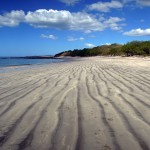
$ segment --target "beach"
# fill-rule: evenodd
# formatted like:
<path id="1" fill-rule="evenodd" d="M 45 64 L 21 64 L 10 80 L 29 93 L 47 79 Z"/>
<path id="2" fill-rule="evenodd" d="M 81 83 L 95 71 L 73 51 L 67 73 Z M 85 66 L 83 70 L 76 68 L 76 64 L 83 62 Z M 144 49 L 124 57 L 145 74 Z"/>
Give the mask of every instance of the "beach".
<path id="1" fill-rule="evenodd" d="M 86 58 L 73 58 L 68 61 L 41 65 L 37 67 L 31 67 L 19 70 L 9 72 L 0 72 L 0 150 L 149 150 L 150 148 L 150 57 L 88 57 Z"/>

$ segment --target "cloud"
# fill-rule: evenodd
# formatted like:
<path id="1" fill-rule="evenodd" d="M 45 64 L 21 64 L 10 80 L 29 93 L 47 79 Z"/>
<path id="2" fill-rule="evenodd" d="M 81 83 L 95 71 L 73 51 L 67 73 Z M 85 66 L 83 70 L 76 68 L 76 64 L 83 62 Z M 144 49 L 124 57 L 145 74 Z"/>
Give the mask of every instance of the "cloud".
<path id="1" fill-rule="evenodd" d="M 105 43 L 105 45 L 111 45 L 111 43 Z"/>
<path id="2" fill-rule="evenodd" d="M 102 31 L 104 28 L 103 24 L 100 22 L 95 18 L 89 14 L 81 12 L 73 13 L 70 12 L 65 10 L 57 11 L 59 10 L 54 10 L 50 9 L 50 10 L 41 9 L 33 12 L 28 12 L 25 18 L 27 23 L 31 25 L 31 26 L 44 28 L 52 28 L 66 30 L 79 30 L 84 31 L 86 32 L 87 30 L 92 31 Z"/>
<path id="3" fill-rule="evenodd" d="M 103 12 L 105 12 L 105 13 L 110 11 L 112 9 L 116 9 L 124 7 L 122 6 L 124 5 L 120 2 L 116 0 L 112 0 L 111 2 L 100 2 L 94 3 L 90 5 L 87 6 L 88 10 L 89 10 L 93 11 L 92 10 Z"/>
<path id="4" fill-rule="evenodd" d="M 137 29 L 133 29 L 127 32 L 124 32 L 123 35 L 132 36 L 150 36 L 150 29 L 144 29 L 146 30 L 139 28 Z"/>
<path id="5" fill-rule="evenodd" d="M 42 28 L 49 28 L 64 29 L 68 28 L 68 21 L 71 19 L 68 19 L 72 16 L 71 15 L 69 11 L 65 11 L 65 10 L 60 11 L 49 9 L 51 10 L 42 9 L 38 9 L 40 10 L 37 10 L 33 12 L 29 11 L 25 17 L 25 21 L 32 26 Z"/>
<path id="6" fill-rule="evenodd" d="M 104 21 L 105 28 L 106 27 L 107 27 L 113 30 L 120 30 L 123 28 L 121 27 L 125 25 L 123 24 L 119 24 L 121 25 L 117 24 L 122 21 L 124 21 L 124 18 L 114 17 L 110 17 L 109 19 Z"/>
<path id="7" fill-rule="evenodd" d="M 41 9 L 33 12 L 28 12 L 26 16 L 25 15 L 26 22 L 30 24 L 31 26 L 44 28 L 52 28 L 65 30 L 69 30 L 84 31 L 85 33 L 89 33 L 93 31 L 102 31 L 106 28 L 110 28 L 113 30 L 118 30 L 120 29 L 122 25 L 118 24 L 119 22 L 123 21 L 123 19 L 116 17 L 111 17 L 108 19 L 104 18 L 103 20 L 99 20 L 97 17 L 90 14 L 84 12 L 80 12 L 72 13 L 68 11 L 64 10 L 59 11 L 50 9 L 50 10 Z"/>
<path id="8" fill-rule="evenodd" d="M 77 38 L 71 37 L 71 36 L 67 38 L 67 41 L 71 42 L 79 40 L 82 41 L 85 39 L 83 37 Z"/>
<path id="9" fill-rule="evenodd" d="M 59 1 L 64 3 L 69 6 L 72 6 L 79 2 L 81 0 L 59 0 Z"/>
<path id="10" fill-rule="evenodd" d="M 50 28 L 62 30 L 67 30 L 82 31 L 86 33 L 90 33 L 94 31 L 102 31 L 107 28 L 109 28 L 113 30 L 120 30 L 123 25 L 119 23 L 123 21 L 123 19 L 118 17 L 114 17 L 99 19 L 99 16 L 95 16 L 85 12 L 81 12 L 71 13 L 70 11 L 64 10 L 59 10 L 61 11 L 51 9 L 49 10 L 44 9 L 40 9 L 35 11 L 30 11 L 25 14 L 24 11 L 20 10 L 21 11 L 12 11 L 12 12 L 1 15 L 0 16 L 0 26 L 16 26 L 20 24 L 21 23 L 25 23 L 30 25 L 36 28 Z"/>
<path id="11" fill-rule="evenodd" d="M 82 41 L 83 40 L 85 40 L 85 38 L 81 37 L 78 39 Z"/>
<path id="12" fill-rule="evenodd" d="M 20 10 L 14 11 L 14 10 L 9 13 L 6 13 L 2 15 L 0 15 L 0 27 L 5 26 L 11 27 L 18 26 L 20 23 L 21 22 L 24 20 L 25 15 L 24 11 Z"/>
<path id="13" fill-rule="evenodd" d="M 88 48 L 95 47 L 95 45 L 90 43 L 86 43 L 85 46 L 90 47 Z"/>
<path id="14" fill-rule="evenodd" d="M 41 37 L 44 38 L 55 40 L 57 39 L 57 37 L 53 35 L 49 35 L 41 34 Z"/>

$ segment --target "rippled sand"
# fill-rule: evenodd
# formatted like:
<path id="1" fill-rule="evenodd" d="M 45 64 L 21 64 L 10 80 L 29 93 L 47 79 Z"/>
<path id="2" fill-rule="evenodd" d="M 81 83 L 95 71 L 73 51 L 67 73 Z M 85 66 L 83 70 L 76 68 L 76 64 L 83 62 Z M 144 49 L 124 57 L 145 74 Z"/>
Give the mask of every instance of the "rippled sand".
<path id="1" fill-rule="evenodd" d="M 47 65 L 4 73 L 0 73 L 0 150 L 111 150 L 149 150 L 150 148 L 150 58 L 144 58 L 98 57 L 94 57 L 92 58 L 75 58 L 69 62 L 55 63 Z"/>

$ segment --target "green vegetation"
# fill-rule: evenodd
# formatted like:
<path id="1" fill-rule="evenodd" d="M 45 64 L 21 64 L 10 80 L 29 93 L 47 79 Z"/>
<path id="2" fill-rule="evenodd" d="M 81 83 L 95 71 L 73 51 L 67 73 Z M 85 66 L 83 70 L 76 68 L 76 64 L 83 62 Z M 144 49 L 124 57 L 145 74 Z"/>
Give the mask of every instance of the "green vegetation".
<path id="1" fill-rule="evenodd" d="M 73 57 L 78 56 L 82 57 L 91 56 L 108 56 L 106 55 L 113 56 L 130 56 L 137 55 L 150 56 L 150 41 L 133 41 L 126 44 L 122 45 L 114 43 L 115 44 L 108 45 L 104 45 L 92 48 L 85 48 L 81 50 L 75 49 L 72 52 L 71 50 L 63 52 L 60 53 L 55 55 L 55 57 L 64 56 L 71 56 Z"/>
<path id="2" fill-rule="evenodd" d="M 139 55 L 150 55 L 150 41 L 132 41 L 134 42 L 130 42 L 126 44 L 122 47 L 122 51 L 128 56 Z"/>

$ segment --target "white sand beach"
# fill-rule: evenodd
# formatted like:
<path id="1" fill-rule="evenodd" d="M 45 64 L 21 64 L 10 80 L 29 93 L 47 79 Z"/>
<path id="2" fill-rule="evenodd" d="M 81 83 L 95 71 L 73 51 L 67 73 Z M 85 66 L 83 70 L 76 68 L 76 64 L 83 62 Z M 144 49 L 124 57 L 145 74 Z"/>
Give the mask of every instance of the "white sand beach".
<path id="1" fill-rule="evenodd" d="M 73 61 L 57 63 L 53 63 L 45 65 L 39 65 L 39 67 L 27 68 L 22 70 L 0 73 L 0 150 L 150 150 L 150 57 L 144 57 L 139 58 L 135 57 L 92 57 L 90 58 L 73 58 Z"/>

